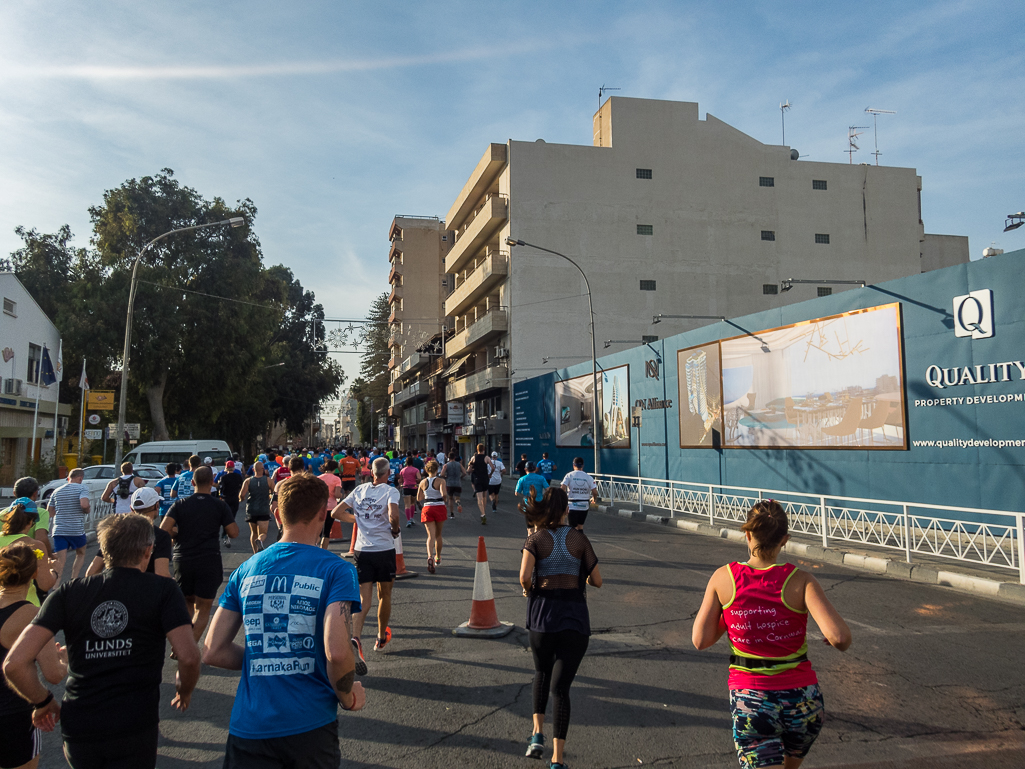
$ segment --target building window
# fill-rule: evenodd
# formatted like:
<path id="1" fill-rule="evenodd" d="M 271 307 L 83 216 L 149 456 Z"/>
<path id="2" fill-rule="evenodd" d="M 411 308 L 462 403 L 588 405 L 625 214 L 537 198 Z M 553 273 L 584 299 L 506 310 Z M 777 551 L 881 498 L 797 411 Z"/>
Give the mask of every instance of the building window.
<path id="1" fill-rule="evenodd" d="M 830 235 L 828 234 L 816 233 L 814 237 L 816 244 L 830 244 Z"/>
<path id="2" fill-rule="evenodd" d="M 763 284 L 763 295 L 778 295 L 778 288 L 777 284 Z"/>
<path id="3" fill-rule="evenodd" d="M 774 187 L 774 177 L 769 177 L 763 176 L 759 178 L 759 187 Z"/>
<path id="4" fill-rule="evenodd" d="M 817 288 L 817 297 L 826 297 L 832 295 L 832 287 L 823 287 L 821 286 Z"/>
<path id="5" fill-rule="evenodd" d="M 447 242 L 447 235 L 442 235 L 441 237 L 441 241 L 443 242 Z"/>
<path id="6" fill-rule="evenodd" d="M 640 280 L 640 290 L 645 291 L 656 291 L 656 280 Z"/>
<path id="7" fill-rule="evenodd" d="M 42 346 L 29 343 L 29 349 L 28 364 L 26 380 L 30 383 L 38 383 L 40 368 L 42 357 Z"/>
<path id="8" fill-rule="evenodd" d="M 827 190 L 827 180 L 812 180 L 812 190 Z"/>
<path id="9" fill-rule="evenodd" d="M 637 235 L 653 235 L 653 225 L 647 224 L 638 224 L 636 227 Z"/>
<path id="10" fill-rule="evenodd" d="M 766 231 L 762 230 L 761 233 L 761 241 L 775 241 L 775 235 L 774 231 Z"/>
<path id="11" fill-rule="evenodd" d="M 5 297 L 3 300 L 3 312 L 13 317 L 17 317 L 16 312 L 16 302 L 12 300 Z"/>
<path id="12" fill-rule="evenodd" d="M 636 179 L 652 179 L 652 169 L 638 168 L 636 170 Z"/>
<path id="13" fill-rule="evenodd" d="M 642 343 L 646 344 L 650 344 L 655 342 L 659 340 L 659 335 L 642 335 Z"/>

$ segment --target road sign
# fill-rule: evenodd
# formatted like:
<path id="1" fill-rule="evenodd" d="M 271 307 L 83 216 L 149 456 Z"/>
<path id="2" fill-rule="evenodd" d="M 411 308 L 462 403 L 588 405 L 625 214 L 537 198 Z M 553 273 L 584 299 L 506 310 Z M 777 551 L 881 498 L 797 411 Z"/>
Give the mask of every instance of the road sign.
<path id="1" fill-rule="evenodd" d="M 104 430 L 100 429 L 85 429 L 85 436 L 86 440 L 101 440 L 104 434 Z"/>
<path id="2" fill-rule="evenodd" d="M 88 409 L 98 411 L 113 411 L 115 403 L 115 391 L 101 391 L 89 390 L 87 397 L 87 401 L 86 405 Z"/>
<path id="3" fill-rule="evenodd" d="M 97 425 L 101 422 L 101 418 L 99 414 L 90 414 L 88 417 L 89 424 L 93 425 Z"/>
<path id="4" fill-rule="evenodd" d="M 125 423 L 125 432 L 127 433 L 129 440 L 133 440 L 137 441 L 140 439 L 141 429 L 140 423 Z"/>

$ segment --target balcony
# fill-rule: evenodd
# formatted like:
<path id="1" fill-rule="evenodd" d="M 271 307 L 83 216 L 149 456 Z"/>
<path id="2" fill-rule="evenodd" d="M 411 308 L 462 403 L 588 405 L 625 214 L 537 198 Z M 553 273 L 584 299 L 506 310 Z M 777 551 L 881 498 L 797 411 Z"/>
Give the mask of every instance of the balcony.
<path id="1" fill-rule="evenodd" d="M 399 366 L 401 362 L 398 356 L 394 355 L 389 359 L 389 363 L 388 367 L 390 371 L 391 370 Z"/>
<path id="2" fill-rule="evenodd" d="M 401 284 L 398 284 L 393 286 L 388 298 L 388 303 L 391 304 L 397 299 L 403 297 L 403 290 Z"/>
<path id="3" fill-rule="evenodd" d="M 417 382 L 395 394 L 393 404 L 397 406 L 418 397 L 426 391 L 426 387 L 422 387 L 422 382 Z"/>
<path id="4" fill-rule="evenodd" d="M 450 358 L 463 353 L 473 347 L 491 340 L 507 332 L 508 328 L 508 316 L 506 311 L 496 309 L 489 312 L 471 325 L 456 334 L 445 343 L 445 355 Z"/>
<path id="5" fill-rule="evenodd" d="M 416 370 L 429 362 L 429 356 L 416 352 L 405 359 L 399 367 L 399 377 L 405 374 Z"/>
<path id="6" fill-rule="evenodd" d="M 493 184 L 495 179 L 506 165 L 508 152 L 506 144 L 490 144 L 471 174 L 445 217 L 446 225 L 451 229 L 460 228 L 469 216 L 474 205 Z"/>
<path id="7" fill-rule="evenodd" d="M 499 228 L 508 218 L 508 200 L 496 194 L 490 194 L 456 234 L 456 240 L 445 260 L 445 272 L 457 272 L 492 238 Z"/>
<path id="8" fill-rule="evenodd" d="M 388 277 L 388 282 L 391 283 L 397 278 L 401 276 L 401 271 L 398 270 L 399 265 L 398 261 L 393 261 Z"/>
<path id="9" fill-rule="evenodd" d="M 400 319 L 401 311 L 398 304 L 392 306 L 390 314 L 388 320 L 389 323 L 395 323 Z"/>
<path id="10" fill-rule="evenodd" d="M 402 334 L 398 329 L 392 329 L 389 334 L 388 343 L 389 348 L 394 347 L 400 344 L 400 338 Z"/>
<path id="11" fill-rule="evenodd" d="M 446 400 L 454 400 L 496 387 L 506 387 L 508 383 L 508 368 L 504 365 L 497 365 L 473 373 L 448 383 L 446 387 Z"/>
<path id="12" fill-rule="evenodd" d="M 456 315 L 462 313 L 504 279 L 508 275 L 509 269 L 508 255 L 498 251 L 490 251 L 482 263 L 446 298 L 444 306 L 446 315 Z"/>

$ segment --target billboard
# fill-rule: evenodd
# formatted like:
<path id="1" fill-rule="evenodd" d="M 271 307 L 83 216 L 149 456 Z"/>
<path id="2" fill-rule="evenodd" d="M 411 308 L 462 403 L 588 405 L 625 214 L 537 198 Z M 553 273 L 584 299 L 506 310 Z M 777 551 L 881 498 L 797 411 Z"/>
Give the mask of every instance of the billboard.
<path id="1" fill-rule="evenodd" d="M 594 447 L 592 416 L 593 379 L 591 373 L 574 378 L 555 382 L 555 407 L 556 447 Z"/>
<path id="2" fill-rule="evenodd" d="M 906 449 L 906 440 L 900 307 L 895 303 L 850 312 L 750 334 L 678 352 L 681 413 L 681 447 L 715 446 L 715 431 L 719 429 L 724 448 L 815 448 Z"/>
<path id="3" fill-rule="evenodd" d="M 629 375 L 629 364 L 600 371 L 599 376 L 599 388 L 601 408 L 600 414 L 602 422 L 602 448 L 619 449 L 629 449 L 631 445 Z"/>

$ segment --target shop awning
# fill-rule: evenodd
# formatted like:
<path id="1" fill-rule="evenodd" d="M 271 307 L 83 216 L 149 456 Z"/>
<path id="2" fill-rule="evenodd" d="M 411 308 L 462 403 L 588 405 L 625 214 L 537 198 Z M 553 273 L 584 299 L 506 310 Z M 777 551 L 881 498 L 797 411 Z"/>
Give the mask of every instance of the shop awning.
<path id="1" fill-rule="evenodd" d="M 448 376 L 454 373 L 466 363 L 470 356 L 465 356 L 460 358 L 454 363 L 444 370 L 442 376 Z"/>

